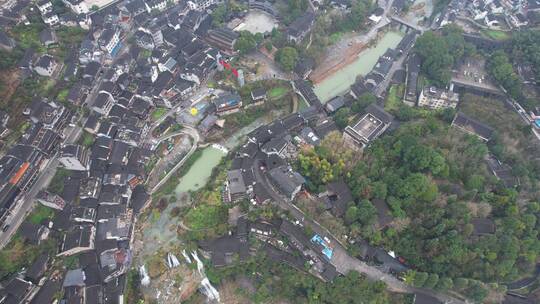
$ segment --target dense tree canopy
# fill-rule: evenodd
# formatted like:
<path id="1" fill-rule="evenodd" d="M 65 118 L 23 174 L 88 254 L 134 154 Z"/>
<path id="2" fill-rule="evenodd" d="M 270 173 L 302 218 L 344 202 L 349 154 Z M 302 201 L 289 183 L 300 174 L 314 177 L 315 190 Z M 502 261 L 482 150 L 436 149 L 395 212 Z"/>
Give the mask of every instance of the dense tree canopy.
<path id="1" fill-rule="evenodd" d="M 527 30 L 523 31 L 519 31 L 513 32 L 512 49 L 511 48 L 512 57 L 517 63 L 522 62 L 531 64 L 535 73 L 537 82 L 540 80 L 540 32 L 536 30 Z"/>
<path id="2" fill-rule="evenodd" d="M 298 53 L 296 49 L 292 47 L 288 46 L 278 50 L 278 51 L 275 56 L 277 61 L 284 70 L 288 71 L 292 71 L 294 68 L 297 62 L 298 58 Z"/>
<path id="3" fill-rule="evenodd" d="M 262 42 L 263 37 L 261 33 L 253 34 L 248 31 L 241 31 L 239 37 L 236 41 L 234 47 L 239 53 L 243 55 L 255 49 L 260 42 Z"/>
<path id="4" fill-rule="evenodd" d="M 455 62 L 467 53 L 469 53 L 471 48 L 465 42 L 460 28 L 453 26 L 448 26 L 443 29 L 442 33 L 438 33 L 431 31 L 426 32 L 418 38 L 415 44 L 415 48 L 422 60 L 421 69 L 437 86 L 445 86 L 450 83 L 451 75 L 451 69 Z"/>
<path id="5" fill-rule="evenodd" d="M 487 63 L 487 67 L 491 74 L 508 92 L 512 97 L 518 99 L 521 95 L 521 84 L 519 79 L 517 75 L 514 71 L 513 67 L 509 60 L 508 56 L 502 51 L 495 51 L 489 58 Z"/>
<path id="6" fill-rule="evenodd" d="M 237 277 L 249 277 L 256 285 L 256 291 L 252 296 L 252 302 L 257 303 L 265 303 L 282 299 L 292 300 L 296 303 L 347 304 L 361 304 L 368 303 L 377 304 L 390 303 L 390 296 L 384 283 L 380 281 L 375 282 L 368 280 L 365 276 L 353 271 L 344 276 L 340 276 L 330 283 L 325 283 L 313 276 L 298 271 L 284 264 L 272 262 L 260 257 L 247 263 L 217 270 L 208 270 L 208 277 L 215 284 Z"/>

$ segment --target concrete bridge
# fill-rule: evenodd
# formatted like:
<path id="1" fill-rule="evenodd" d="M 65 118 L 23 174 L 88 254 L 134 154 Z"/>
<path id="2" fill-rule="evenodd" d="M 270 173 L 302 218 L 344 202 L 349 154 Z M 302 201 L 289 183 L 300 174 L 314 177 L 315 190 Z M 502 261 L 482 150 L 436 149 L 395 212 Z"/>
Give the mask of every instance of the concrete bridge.
<path id="1" fill-rule="evenodd" d="M 407 28 L 406 32 L 407 32 L 411 29 L 418 31 L 420 34 L 423 30 L 423 29 L 417 25 L 411 23 L 397 16 L 394 15 L 389 18 L 393 21 L 392 22 L 398 23 L 400 26 L 404 26 Z"/>

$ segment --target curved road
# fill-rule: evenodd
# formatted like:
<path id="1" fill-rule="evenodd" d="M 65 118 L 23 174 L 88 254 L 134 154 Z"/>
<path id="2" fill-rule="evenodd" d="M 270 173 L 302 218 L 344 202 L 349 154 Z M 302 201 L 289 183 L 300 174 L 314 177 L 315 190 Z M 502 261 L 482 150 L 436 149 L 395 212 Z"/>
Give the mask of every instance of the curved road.
<path id="1" fill-rule="evenodd" d="M 152 194 L 156 191 L 171 177 L 173 173 L 177 171 L 193 153 L 197 148 L 200 140 L 200 136 L 198 132 L 195 128 L 188 126 L 184 125 L 182 130 L 171 134 L 166 135 L 156 140 L 156 144 L 160 143 L 160 142 L 170 138 L 181 134 L 185 134 L 193 138 L 193 143 L 190 149 L 186 155 L 168 172 L 164 178 L 163 178 L 151 189 L 150 194 Z"/>

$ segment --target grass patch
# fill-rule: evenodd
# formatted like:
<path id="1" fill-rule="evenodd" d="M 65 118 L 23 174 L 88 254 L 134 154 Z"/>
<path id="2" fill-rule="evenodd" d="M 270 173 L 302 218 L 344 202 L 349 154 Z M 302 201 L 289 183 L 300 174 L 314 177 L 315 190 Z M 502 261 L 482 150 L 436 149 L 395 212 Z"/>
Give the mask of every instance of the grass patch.
<path id="1" fill-rule="evenodd" d="M 272 99 L 276 99 L 284 96 L 288 91 L 289 90 L 285 87 L 274 87 L 276 88 L 272 88 L 268 93 L 268 98 Z"/>
<path id="2" fill-rule="evenodd" d="M 506 40 L 510 38 L 510 36 L 507 32 L 495 30 L 490 30 L 484 29 L 486 30 L 481 30 L 481 33 L 488 38 L 495 40 Z"/>
<path id="3" fill-rule="evenodd" d="M 160 119 L 162 117 L 167 113 L 168 109 L 164 108 L 157 108 L 151 113 L 151 117 L 152 121 L 156 121 Z"/>
<path id="4" fill-rule="evenodd" d="M 33 224 L 37 225 L 43 223 L 45 220 L 53 218 L 54 212 L 51 208 L 49 208 L 40 204 L 37 205 L 37 206 L 31 213 L 27 218 L 27 221 Z"/>
<path id="5" fill-rule="evenodd" d="M 384 108 L 385 108 L 386 111 L 397 111 L 402 103 L 402 98 L 405 86 L 403 85 L 392 85 L 388 93 Z"/>
<path id="6" fill-rule="evenodd" d="M 89 147 L 94 143 L 94 136 L 90 133 L 86 131 L 83 131 L 83 133 L 79 141 L 81 145 L 88 148 Z"/>
<path id="7" fill-rule="evenodd" d="M 62 194 L 62 193 L 64 189 L 64 185 L 65 179 L 71 175 L 71 172 L 65 168 L 59 167 L 56 172 L 51 182 L 48 187 L 48 190 L 53 193 L 58 194 Z"/>
<path id="8" fill-rule="evenodd" d="M 61 102 L 65 102 L 67 98 L 68 92 L 69 94 L 69 89 L 65 88 L 61 90 L 60 90 L 58 94 L 57 95 L 57 100 Z"/>
<path id="9" fill-rule="evenodd" d="M 17 233 L 6 246 L 0 252 L 0 280 L 3 280 L 10 275 L 21 270 L 22 268 L 27 267 L 43 252 L 48 252 L 53 255 L 57 246 L 55 238 L 50 238 L 37 246 L 28 244 L 24 242 L 24 241 Z"/>
<path id="10" fill-rule="evenodd" d="M 44 49 L 41 45 L 40 39 L 39 38 L 39 34 L 44 28 L 42 24 L 35 23 L 27 25 L 17 25 L 12 29 L 12 33 L 14 37 L 18 42 L 19 46 L 20 46 L 24 49 L 33 48 L 39 53 L 43 53 Z"/>
<path id="11" fill-rule="evenodd" d="M 185 217 L 186 224 L 193 230 L 198 230 L 207 229 L 213 227 L 222 223 L 226 222 L 227 218 L 227 208 L 221 205 L 209 205 L 205 204 L 196 207 L 189 210 Z"/>

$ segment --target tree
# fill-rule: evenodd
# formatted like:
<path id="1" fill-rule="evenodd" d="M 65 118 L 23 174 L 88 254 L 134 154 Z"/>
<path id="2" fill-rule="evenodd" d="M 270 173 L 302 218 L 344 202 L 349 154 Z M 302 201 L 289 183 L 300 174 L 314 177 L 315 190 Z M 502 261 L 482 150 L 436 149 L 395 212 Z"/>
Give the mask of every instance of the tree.
<path id="1" fill-rule="evenodd" d="M 285 71 L 292 71 L 294 68 L 298 59 L 298 53 L 296 49 L 292 47 L 285 47 L 281 49 L 276 53 L 276 60 Z"/>
<path id="2" fill-rule="evenodd" d="M 405 163 L 409 165 L 412 171 L 417 172 L 422 172 L 431 171 L 434 175 L 439 176 L 448 176 L 448 166 L 444 157 L 439 153 L 432 148 L 427 146 L 418 144 L 410 148 L 405 152 L 404 159 Z"/>
<path id="3" fill-rule="evenodd" d="M 359 219 L 359 211 L 358 207 L 354 206 L 350 206 L 346 211 L 345 216 L 344 218 L 346 223 L 350 225 L 351 224 L 355 222 Z"/>
<path id="4" fill-rule="evenodd" d="M 466 278 L 456 278 L 454 282 L 455 287 L 459 290 L 466 288 L 469 286 L 469 280 Z"/>
<path id="5" fill-rule="evenodd" d="M 477 190 L 482 191 L 484 186 L 484 182 L 485 178 L 481 175 L 477 174 L 471 174 L 467 179 L 465 185 L 466 189 L 471 190 Z"/>
<path id="6" fill-rule="evenodd" d="M 342 108 L 338 110 L 334 116 L 334 120 L 336 124 L 340 129 L 344 129 L 348 124 L 348 120 L 350 113 L 350 112 L 349 108 Z"/>
<path id="7" fill-rule="evenodd" d="M 352 22 L 352 29 L 355 30 L 366 21 L 365 20 L 369 8 L 365 1 L 354 1 L 351 10 L 350 15 L 350 19 Z"/>
<path id="8" fill-rule="evenodd" d="M 521 83 L 516 73 L 514 72 L 513 67 L 509 60 L 507 55 L 502 51 L 500 50 L 493 53 L 489 58 L 487 62 L 487 67 L 491 74 L 495 79 L 499 83 L 505 88 L 512 97 L 517 99 L 521 97 Z"/>
<path id="9" fill-rule="evenodd" d="M 241 31 L 239 36 L 234 45 L 235 50 L 236 50 L 242 55 L 244 55 L 256 48 L 257 44 L 257 42 L 254 35 L 248 31 Z"/>
<path id="10" fill-rule="evenodd" d="M 7 51 L 2 49 L 0 49 L 0 70 L 3 70 L 8 69 L 12 67 L 19 61 L 23 54 L 22 49 L 18 48 L 16 48 L 11 51 Z"/>
<path id="11" fill-rule="evenodd" d="M 211 17 L 212 15 L 212 22 L 214 26 L 220 26 L 225 22 L 225 18 L 228 12 L 228 10 L 226 4 L 219 4 L 212 12 Z"/>
<path id="12" fill-rule="evenodd" d="M 429 276 L 428 273 L 422 272 L 416 272 L 414 276 L 413 283 L 412 281 L 413 286 L 418 287 L 423 287 L 427 280 Z"/>
<path id="13" fill-rule="evenodd" d="M 358 207 L 358 221 L 364 226 L 371 225 L 374 221 L 376 218 L 377 210 L 369 200 L 363 200 L 359 202 Z"/>
<path id="14" fill-rule="evenodd" d="M 466 290 L 465 294 L 476 302 L 481 303 L 484 299 L 487 296 L 488 292 L 479 282 L 475 282 L 468 290 Z"/>
<path id="15" fill-rule="evenodd" d="M 363 111 L 369 105 L 375 103 L 377 99 L 375 95 L 370 92 L 366 92 L 359 96 L 357 100 L 355 100 L 351 106 L 351 110 L 355 113 L 359 113 Z"/>
<path id="16" fill-rule="evenodd" d="M 453 283 L 452 279 L 447 277 L 442 277 L 444 278 L 440 278 L 436 286 L 435 285 L 435 289 L 439 290 L 443 290 L 443 291 L 452 289 L 453 287 Z"/>
<path id="17" fill-rule="evenodd" d="M 274 49 L 273 48 L 272 42 L 268 41 L 264 44 L 266 50 L 270 52 Z"/>
<path id="18" fill-rule="evenodd" d="M 313 149 L 304 149 L 298 156 L 298 167 L 300 173 L 308 179 L 308 187 L 313 191 L 318 191 L 319 187 L 335 180 L 339 176 L 343 174 L 344 164 L 341 160 L 333 163 L 317 154 Z"/>
<path id="19" fill-rule="evenodd" d="M 445 86 L 450 82 L 451 76 L 451 68 L 456 61 L 464 55 L 465 51 L 465 43 L 460 29 L 454 26 L 448 26 L 443 28 L 442 35 L 431 31 L 426 32 L 418 38 L 415 44 L 415 48 L 422 60 L 421 69 L 437 86 Z"/>
<path id="20" fill-rule="evenodd" d="M 438 274 L 434 273 L 430 273 L 429 276 L 424 285 L 424 287 L 432 289 L 437 285 L 439 281 L 439 277 Z"/>

